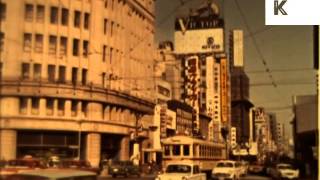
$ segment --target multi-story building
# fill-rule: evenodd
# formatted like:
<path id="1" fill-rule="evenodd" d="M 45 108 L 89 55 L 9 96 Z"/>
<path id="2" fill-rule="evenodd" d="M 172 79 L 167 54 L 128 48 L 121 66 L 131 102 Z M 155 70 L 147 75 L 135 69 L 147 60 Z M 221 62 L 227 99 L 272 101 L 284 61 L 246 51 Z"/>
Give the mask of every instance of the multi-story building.
<path id="1" fill-rule="evenodd" d="M 318 177 L 318 170 L 317 172 L 318 166 L 318 135 L 319 131 L 318 124 L 319 115 L 318 109 L 319 111 L 318 99 L 317 95 L 302 95 L 298 96 L 293 96 L 293 108 L 294 116 L 293 125 L 294 129 L 293 130 L 294 139 L 295 145 L 294 143 L 295 158 L 303 163 L 306 167 L 305 171 L 301 172 L 302 175 Z"/>
<path id="2" fill-rule="evenodd" d="M 182 95 L 181 96 L 186 103 L 193 107 L 195 115 L 193 127 L 195 131 L 199 130 L 199 113 L 203 112 L 209 115 L 212 119 L 209 124 L 209 140 L 214 141 L 221 141 L 220 129 L 222 125 L 229 128 L 230 118 L 230 91 L 229 65 L 224 52 L 224 21 L 220 17 L 214 5 L 197 9 L 195 13 L 186 17 L 177 18 L 175 22 L 175 51 L 177 59 L 179 59 L 181 63 L 183 79 L 182 84 L 185 88 L 181 90 Z"/>
<path id="3" fill-rule="evenodd" d="M 153 114 L 154 100 L 153 94 L 154 84 L 152 80 L 144 80 L 153 77 L 154 43 L 154 0 L 46 0 L 42 1 L 32 0 L 1 0 L 1 43 L 0 120 L 0 159 L 11 159 L 29 154 L 40 157 L 55 155 L 62 157 L 87 159 L 96 167 L 101 158 L 129 159 L 132 154 L 132 144 L 144 139 L 138 135 L 146 133 L 150 119 L 144 118 L 146 114 Z M 130 140 L 130 133 L 135 137 Z M 139 125 L 141 132 L 137 131 Z"/>
<path id="4" fill-rule="evenodd" d="M 233 30 L 230 34 L 230 62 L 233 62 L 231 69 L 231 101 L 232 107 L 231 109 L 232 113 L 231 125 L 237 129 L 237 143 L 244 143 L 249 142 L 250 134 L 250 109 L 254 106 L 249 100 L 249 79 L 244 71 L 243 40 L 243 30 Z"/>

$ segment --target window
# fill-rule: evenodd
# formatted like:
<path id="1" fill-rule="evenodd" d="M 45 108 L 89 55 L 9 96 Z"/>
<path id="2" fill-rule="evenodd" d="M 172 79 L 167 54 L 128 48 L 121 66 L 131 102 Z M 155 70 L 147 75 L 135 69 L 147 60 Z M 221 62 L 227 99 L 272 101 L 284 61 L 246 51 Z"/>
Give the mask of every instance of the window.
<path id="1" fill-rule="evenodd" d="M 114 0 L 111 0 L 111 8 L 113 11 L 114 5 Z"/>
<path id="2" fill-rule="evenodd" d="M 164 154 L 165 156 L 169 156 L 170 154 L 170 146 L 169 145 L 165 145 L 164 148 Z"/>
<path id="3" fill-rule="evenodd" d="M 88 57 L 89 51 L 89 42 L 85 40 L 83 42 L 83 55 L 84 57 Z"/>
<path id="4" fill-rule="evenodd" d="M 69 13 L 68 9 L 64 8 L 62 8 L 62 12 L 60 13 L 62 13 L 61 18 L 61 24 L 67 26 L 68 25 Z"/>
<path id="5" fill-rule="evenodd" d="M 107 8 L 108 6 L 108 0 L 105 0 L 104 7 Z"/>
<path id="6" fill-rule="evenodd" d="M 25 4 L 25 20 L 30 22 L 33 21 L 33 5 L 31 4 Z"/>
<path id="7" fill-rule="evenodd" d="M 36 80 L 41 80 L 41 64 L 34 64 L 34 69 L 33 67 L 34 73 L 34 77 L 32 77 Z"/>
<path id="8" fill-rule="evenodd" d="M 82 102 L 81 111 L 84 117 L 87 117 L 87 112 L 88 108 L 87 110 L 88 106 L 88 102 L 84 101 Z"/>
<path id="9" fill-rule="evenodd" d="M 50 35 L 49 38 L 49 54 L 51 55 L 55 55 L 56 54 L 57 46 L 57 37 L 55 36 Z"/>
<path id="10" fill-rule="evenodd" d="M 39 114 L 39 103 L 40 99 L 38 98 L 32 98 L 31 101 L 32 106 L 31 113 L 35 115 L 35 114 Z"/>
<path id="11" fill-rule="evenodd" d="M 84 16 L 84 27 L 85 29 L 89 29 L 90 18 L 90 14 L 89 13 L 85 13 Z"/>
<path id="12" fill-rule="evenodd" d="M 65 74 L 66 76 L 66 70 L 65 66 L 59 66 L 59 70 L 58 74 L 59 78 L 58 76 L 58 82 L 61 83 L 65 83 L 66 79 Z"/>
<path id="13" fill-rule="evenodd" d="M 86 85 L 87 83 L 87 69 L 82 69 L 82 85 Z"/>
<path id="14" fill-rule="evenodd" d="M 0 3 L 0 20 L 2 20 L 2 21 L 6 19 L 6 4 L 1 2 Z"/>
<path id="15" fill-rule="evenodd" d="M 43 23 L 44 22 L 45 12 L 45 7 L 42 5 L 37 5 L 36 20 L 38 23 Z"/>
<path id="16" fill-rule="evenodd" d="M 101 80 L 102 84 L 102 87 L 105 87 L 105 83 L 106 73 L 104 71 L 102 74 L 102 82 Z"/>
<path id="17" fill-rule="evenodd" d="M 60 37 L 60 56 L 66 56 L 67 54 L 67 37 Z"/>
<path id="18" fill-rule="evenodd" d="M 31 50 L 32 38 L 32 34 L 30 33 L 24 33 L 24 41 L 23 48 L 25 52 L 30 52 Z"/>
<path id="19" fill-rule="evenodd" d="M 181 154 L 180 149 L 180 145 L 173 145 L 173 155 L 175 156 L 179 156 Z"/>
<path id="20" fill-rule="evenodd" d="M 53 24 L 57 24 L 58 22 L 58 8 L 56 7 L 51 7 L 50 12 L 50 22 Z"/>
<path id="21" fill-rule="evenodd" d="M 79 56 L 79 40 L 77 39 L 73 39 L 73 55 L 75 56 Z"/>
<path id="22" fill-rule="evenodd" d="M 112 62 L 112 58 L 113 48 L 110 48 L 110 62 L 109 60 L 110 64 Z"/>
<path id="23" fill-rule="evenodd" d="M 21 97 L 19 103 L 19 108 L 20 114 L 27 114 L 27 112 L 28 98 L 26 97 Z"/>
<path id="24" fill-rule="evenodd" d="M 114 22 L 111 22 L 110 35 L 111 37 L 113 34 Z"/>
<path id="25" fill-rule="evenodd" d="M 48 81 L 50 82 L 54 82 L 55 80 L 55 65 L 48 65 Z"/>
<path id="26" fill-rule="evenodd" d="M 22 72 L 21 76 L 22 74 L 22 79 L 29 79 L 30 75 L 30 65 L 27 63 L 22 63 Z"/>
<path id="27" fill-rule="evenodd" d="M 74 100 L 72 100 L 71 103 L 71 116 L 77 116 L 77 111 L 78 101 Z"/>
<path id="28" fill-rule="evenodd" d="M 50 98 L 49 97 L 46 101 L 46 114 L 49 115 L 53 115 L 54 107 L 54 99 Z"/>
<path id="29" fill-rule="evenodd" d="M 104 19 L 104 33 L 106 36 L 107 32 L 107 28 L 108 20 L 106 19 Z"/>
<path id="30" fill-rule="evenodd" d="M 106 60 L 106 56 L 107 46 L 105 45 L 103 45 L 103 50 L 102 59 L 104 63 Z"/>
<path id="31" fill-rule="evenodd" d="M 40 53 L 42 53 L 43 49 L 43 35 L 41 34 L 36 34 L 35 37 L 35 46 L 34 48 L 35 52 Z"/>
<path id="32" fill-rule="evenodd" d="M 76 68 L 72 68 L 72 84 L 76 85 L 75 84 L 77 83 L 77 79 L 78 69 Z"/>
<path id="33" fill-rule="evenodd" d="M 65 100 L 61 99 L 60 99 L 58 101 L 58 116 L 63 116 L 64 115 L 65 107 Z"/>
<path id="34" fill-rule="evenodd" d="M 80 11 L 75 11 L 74 14 L 74 27 L 78 27 L 79 28 L 80 27 L 80 23 L 81 15 Z"/>
<path id="35" fill-rule="evenodd" d="M 189 156 L 190 154 L 190 146 L 188 145 L 183 145 L 183 155 L 185 156 Z"/>
<path id="36" fill-rule="evenodd" d="M 5 36 L 3 32 L 0 32 L 0 51 L 1 53 L 4 49 L 4 40 Z"/>

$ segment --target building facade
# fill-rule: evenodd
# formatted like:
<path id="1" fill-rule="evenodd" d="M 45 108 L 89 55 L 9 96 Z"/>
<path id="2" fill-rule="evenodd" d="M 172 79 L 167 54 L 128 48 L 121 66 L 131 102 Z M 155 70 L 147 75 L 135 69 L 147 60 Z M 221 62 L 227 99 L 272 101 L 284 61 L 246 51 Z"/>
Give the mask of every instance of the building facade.
<path id="1" fill-rule="evenodd" d="M 243 41 L 243 30 L 233 30 L 230 34 L 230 40 L 229 38 L 230 46 L 230 51 L 229 49 L 230 57 L 230 61 L 234 63 L 231 66 L 231 92 L 232 116 L 231 125 L 237 129 L 237 143 L 239 144 L 249 142 L 250 134 L 250 110 L 253 106 L 249 99 L 249 78 L 244 70 Z"/>
<path id="2" fill-rule="evenodd" d="M 136 0 L 46 0 L 42 1 L 30 0 L 4 0 L 0 2 L 2 7 L 1 16 L 1 53 L 0 134 L 0 159 L 13 159 L 27 154 L 39 157 L 54 155 L 62 157 L 88 159 L 94 166 L 98 165 L 101 158 L 116 159 L 129 159 L 132 154 L 132 144 L 138 141 L 143 144 L 143 138 L 138 138 L 138 134 L 147 134 L 150 121 L 145 115 L 153 113 L 154 99 L 153 95 L 154 87 L 153 81 L 143 80 L 147 77 L 153 77 L 153 71 L 154 49 L 153 45 L 154 31 L 154 0 Z M 130 138 L 130 134 L 135 134 L 134 141 Z M 144 127 L 137 133 L 137 126 Z"/>
<path id="3" fill-rule="evenodd" d="M 199 131 L 199 113 L 207 113 L 213 119 L 209 123 L 209 133 L 208 131 L 209 140 L 214 141 L 221 141 L 220 128 L 225 127 L 230 128 L 230 86 L 229 63 L 227 60 L 224 50 L 224 21 L 219 15 L 215 8 L 215 3 L 211 6 L 201 7 L 196 10 L 195 13 L 185 17 L 177 17 L 175 23 L 175 32 L 174 36 L 175 42 L 175 52 L 182 65 L 182 84 L 185 88 L 181 90 L 181 97 L 186 103 L 193 107 L 195 115 L 193 127 L 195 131 Z"/>

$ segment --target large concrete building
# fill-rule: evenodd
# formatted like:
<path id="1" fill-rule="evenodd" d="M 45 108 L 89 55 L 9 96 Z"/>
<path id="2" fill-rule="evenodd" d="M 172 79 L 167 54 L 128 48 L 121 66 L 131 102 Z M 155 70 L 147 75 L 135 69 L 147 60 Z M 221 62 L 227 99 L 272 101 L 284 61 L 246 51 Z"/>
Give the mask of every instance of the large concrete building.
<path id="1" fill-rule="evenodd" d="M 198 118 L 200 113 L 205 113 L 212 119 L 209 123 L 208 139 L 212 141 L 221 142 L 221 138 L 220 131 L 221 127 L 230 128 L 230 88 L 229 65 L 225 54 L 224 43 L 224 23 L 223 19 L 219 17 L 219 13 L 214 3 L 209 6 L 199 7 L 194 13 L 184 17 L 178 17 L 175 22 L 175 51 L 177 58 L 181 63 L 183 78 L 182 84 L 185 88 L 181 90 L 181 97 L 186 103 L 193 107 L 195 116 L 193 126 L 194 131 L 199 131 L 200 119 Z"/>
<path id="2" fill-rule="evenodd" d="M 154 100 L 153 94 L 154 86 L 152 79 L 145 80 L 153 77 L 154 43 L 154 0 L 36 0 L 1 0 L 1 43 L 0 120 L 0 159 L 13 159 L 28 154 L 39 157 L 54 155 L 62 157 L 87 159 L 96 167 L 101 158 L 129 159 L 133 152 L 133 143 L 138 142 L 144 146 L 151 118 L 146 118 L 148 114 L 153 114 Z M 133 139 L 129 138 L 133 133 Z"/>
<path id="3" fill-rule="evenodd" d="M 230 34 L 230 51 L 229 49 L 230 57 L 230 61 L 234 63 L 231 66 L 231 102 L 232 106 L 231 111 L 232 116 L 231 125 L 237 129 L 237 144 L 243 144 L 249 142 L 250 134 L 250 121 L 249 123 L 250 115 L 250 110 L 253 106 L 249 99 L 249 78 L 244 71 L 244 67 L 243 44 L 243 30 L 233 30 Z"/>

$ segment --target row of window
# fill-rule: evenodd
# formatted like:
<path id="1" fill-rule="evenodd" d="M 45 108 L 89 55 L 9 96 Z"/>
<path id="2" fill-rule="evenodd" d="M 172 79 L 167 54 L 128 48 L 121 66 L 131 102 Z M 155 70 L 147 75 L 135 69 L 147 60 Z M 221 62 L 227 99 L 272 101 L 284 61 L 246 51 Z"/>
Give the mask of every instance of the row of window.
<path id="1" fill-rule="evenodd" d="M 28 114 L 28 109 L 29 103 L 31 106 L 31 114 L 34 115 L 38 115 L 40 111 L 40 98 L 36 97 L 31 97 L 33 98 L 27 97 L 21 97 L 19 102 L 19 113 L 23 115 Z M 50 116 L 54 115 L 54 111 L 56 110 L 57 111 L 57 115 L 60 116 L 64 116 L 65 114 L 65 106 L 66 100 L 64 99 L 45 98 L 46 115 Z M 81 112 L 84 117 L 87 117 L 88 103 L 85 101 L 71 100 L 71 116 L 77 116 L 78 111 L 78 107 L 81 103 Z M 54 108 L 55 100 L 57 103 L 57 109 Z"/>
<path id="2" fill-rule="evenodd" d="M 25 12 L 24 17 L 25 15 L 25 21 L 30 22 L 31 22 L 35 21 L 39 23 L 43 23 L 45 20 L 45 13 L 46 7 L 43 5 L 25 4 Z M 69 20 L 70 14 L 69 9 L 65 8 L 60 8 L 55 6 L 51 6 L 50 9 L 50 23 L 53 24 L 60 24 L 66 26 L 70 25 L 69 24 Z M 77 10 L 76 9 L 73 13 L 73 26 L 77 28 L 80 28 L 82 24 L 84 29 L 89 29 L 90 19 L 90 14 L 86 12 L 82 13 L 81 11 Z"/>
<path id="3" fill-rule="evenodd" d="M 43 52 L 44 40 L 44 35 L 40 34 L 38 34 L 24 33 L 23 40 L 23 50 L 26 52 L 31 52 L 33 46 L 33 52 L 37 53 L 41 53 Z M 66 56 L 68 52 L 67 50 L 68 46 L 68 38 L 64 36 L 62 36 L 58 37 L 53 35 L 49 35 L 48 40 L 48 51 L 49 55 L 56 55 L 58 47 L 58 43 L 60 44 L 59 49 L 59 55 L 62 56 Z M 79 56 L 80 54 L 80 46 L 81 42 L 80 39 L 78 39 L 74 38 L 72 42 L 73 42 L 72 47 L 73 47 L 72 52 L 73 56 Z M 82 40 L 82 47 L 83 57 L 88 57 L 89 53 L 89 41 L 87 40 Z"/>
<path id="4" fill-rule="evenodd" d="M 164 156 L 190 156 L 190 147 L 194 148 L 193 149 L 193 156 L 195 157 L 197 157 L 195 156 L 212 158 L 217 157 L 221 157 L 222 155 L 222 150 L 223 149 L 212 146 L 206 145 L 197 145 L 195 144 L 191 146 L 189 145 L 164 145 Z"/>
<path id="5" fill-rule="evenodd" d="M 52 65 L 48 65 L 47 68 L 47 78 L 49 82 L 53 82 L 66 83 L 66 67 L 61 65 L 60 66 Z M 33 70 L 33 79 L 36 80 L 41 80 L 42 69 L 42 65 L 37 63 L 34 63 L 32 68 L 32 65 L 28 63 L 22 63 L 21 72 L 21 78 L 24 79 L 31 79 L 31 67 Z M 80 68 L 72 67 L 71 72 L 71 80 L 72 84 L 77 84 L 78 80 L 78 76 L 81 70 L 81 82 L 82 86 L 87 84 L 87 78 L 88 72 L 87 74 L 88 69 L 82 69 L 82 71 Z M 58 71 L 58 79 L 56 79 L 56 71 Z"/>

